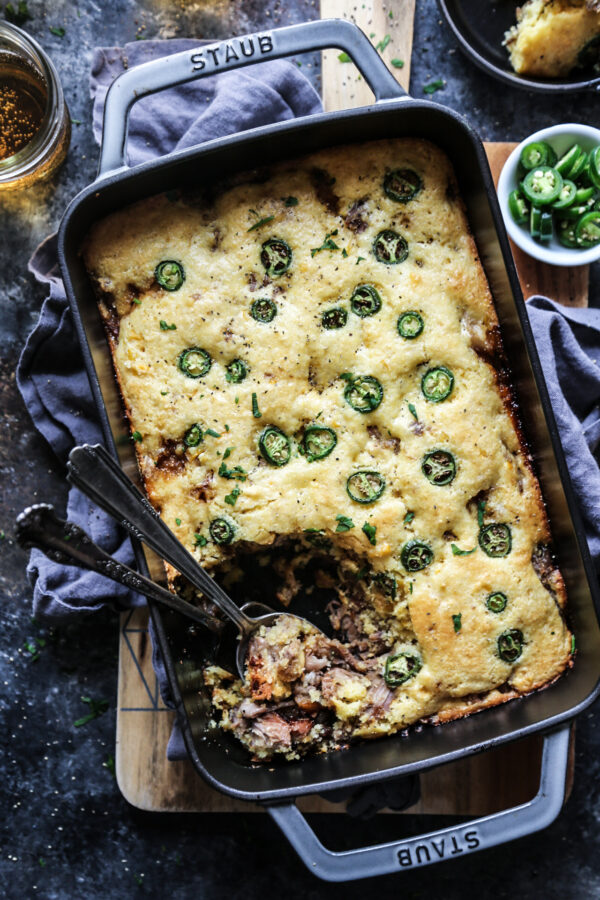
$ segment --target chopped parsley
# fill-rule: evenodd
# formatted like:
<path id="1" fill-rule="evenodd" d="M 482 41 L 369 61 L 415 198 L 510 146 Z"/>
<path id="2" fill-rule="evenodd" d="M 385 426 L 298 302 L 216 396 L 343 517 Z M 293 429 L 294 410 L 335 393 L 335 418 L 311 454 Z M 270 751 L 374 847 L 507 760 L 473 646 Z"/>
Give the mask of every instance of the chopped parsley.
<path id="1" fill-rule="evenodd" d="M 132 298 L 132 302 L 137 305 L 141 305 L 142 301 L 138 298 Z"/>
<path id="2" fill-rule="evenodd" d="M 571 640 L 571 654 L 575 654 L 576 644 L 576 639 L 574 634 L 573 633 Z"/>
<path id="3" fill-rule="evenodd" d="M 286 207 L 290 207 L 297 206 L 299 202 L 298 200 L 299 199 L 294 196 L 289 196 L 285 198 L 284 199 L 284 203 Z"/>
<path id="4" fill-rule="evenodd" d="M 12 3 L 8 3 L 5 7 L 4 14 L 6 20 L 15 25 L 19 26 L 32 19 L 25 0 L 20 0 L 17 5 L 16 10 Z"/>
<path id="5" fill-rule="evenodd" d="M 417 422 L 418 420 L 418 415 L 415 407 L 412 403 L 408 403 L 408 408 L 411 414 L 414 418 Z"/>
<path id="6" fill-rule="evenodd" d="M 39 857 L 38 861 L 39 865 L 43 868 L 46 866 L 46 862 L 44 858 L 43 857 Z"/>
<path id="7" fill-rule="evenodd" d="M 479 528 L 483 527 L 484 523 L 484 515 L 486 506 L 488 501 L 483 500 L 478 502 L 477 513 L 477 517 Z"/>
<path id="8" fill-rule="evenodd" d="M 29 662 L 37 662 L 40 656 L 38 648 L 45 646 L 45 641 L 42 639 L 38 639 L 34 638 L 33 641 L 26 641 L 24 645 L 26 650 L 30 655 Z"/>
<path id="9" fill-rule="evenodd" d="M 166 396 L 168 394 L 168 390 L 163 390 L 165 391 L 160 391 L 161 396 Z"/>
<path id="10" fill-rule="evenodd" d="M 410 524 L 413 520 L 415 516 L 415 512 L 407 512 L 405 516 L 403 521 L 404 525 L 406 525 Z"/>
<path id="11" fill-rule="evenodd" d="M 376 526 L 371 525 L 367 522 L 365 522 L 362 527 L 362 531 L 367 537 L 370 543 L 375 546 L 377 542 L 376 539 Z"/>
<path id="12" fill-rule="evenodd" d="M 358 265 L 360 262 L 365 260 L 365 258 L 361 256 L 359 256 L 356 261 L 355 265 Z"/>
<path id="13" fill-rule="evenodd" d="M 252 394 L 252 413 L 254 418 L 259 418 L 263 416 L 259 409 L 258 404 L 257 395 L 254 391 Z"/>
<path id="14" fill-rule="evenodd" d="M 462 613 L 452 615 L 453 624 L 455 633 L 457 633 L 461 630 L 462 624 Z"/>
<path id="15" fill-rule="evenodd" d="M 337 515 L 336 518 L 338 524 L 336 528 L 336 532 L 346 532 L 354 528 L 355 525 L 352 519 L 344 515 Z"/>
<path id="16" fill-rule="evenodd" d="M 177 526 L 180 526 L 181 524 L 181 519 L 179 518 L 175 518 L 175 522 Z"/>
<path id="17" fill-rule="evenodd" d="M 72 124 L 78 126 L 82 124 L 81 120 L 72 118 L 71 121 Z"/>
<path id="18" fill-rule="evenodd" d="M 50 33 L 56 36 L 61 38 L 65 36 L 66 32 L 63 26 L 50 26 L 49 29 Z"/>
<path id="19" fill-rule="evenodd" d="M 235 448 L 233 447 L 227 447 L 223 454 L 223 460 L 227 459 Z"/>
<path id="20" fill-rule="evenodd" d="M 215 438 L 220 438 L 221 435 L 213 429 L 209 428 L 204 431 L 204 435 L 209 435 Z"/>
<path id="21" fill-rule="evenodd" d="M 404 63 L 403 59 L 395 58 L 391 60 L 391 65 L 395 68 L 400 69 L 404 67 Z"/>
<path id="22" fill-rule="evenodd" d="M 313 258 L 319 252 L 327 250 L 332 251 L 340 250 L 341 248 L 331 239 L 338 235 L 338 229 L 335 229 L 331 232 L 327 233 L 323 242 L 320 247 L 311 249 L 311 257 Z"/>
<path id="23" fill-rule="evenodd" d="M 197 547 L 205 547 L 208 542 L 207 538 L 201 534 L 195 532 L 193 536 L 194 538 L 196 548 Z"/>
<path id="24" fill-rule="evenodd" d="M 225 502 L 230 505 L 234 506 L 241 492 L 240 488 L 236 485 L 230 493 L 224 497 Z"/>
<path id="25" fill-rule="evenodd" d="M 382 40 L 377 43 L 376 48 L 380 53 L 383 53 L 391 41 L 391 35 L 386 34 Z"/>
<path id="26" fill-rule="evenodd" d="M 164 320 L 160 320 L 160 329 L 163 331 L 167 331 L 176 330 L 177 328 L 176 324 L 175 323 L 171 324 L 169 324 Z"/>
<path id="27" fill-rule="evenodd" d="M 434 94 L 438 90 L 444 89 L 445 84 L 442 79 L 437 79 L 428 83 L 423 86 L 423 92 L 430 95 Z"/>
<path id="28" fill-rule="evenodd" d="M 413 592 L 413 582 L 409 582 L 409 593 L 412 594 Z"/>
<path id="29" fill-rule="evenodd" d="M 134 442 L 142 443 L 143 439 L 141 433 L 137 430 L 132 433 L 131 437 Z"/>
<path id="30" fill-rule="evenodd" d="M 459 548 L 456 544 L 452 543 L 451 547 L 453 555 L 458 556 L 466 556 L 470 555 L 475 552 L 477 548 L 475 547 L 469 550 L 463 550 Z"/>
<path id="31" fill-rule="evenodd" d="M 81 700 L 88 705 L 90 711 L 87 715 L 77 720 L 73 723 L 74 727 L 78 728 L 97 718 L 102 715 L 108 710 L 109 704 L 107 700 L 96 700 L 90 697 L 81 696 Z"/>
<path id="32" fill-rule="evenodd" d="M 274 215 L 272 215 L 261 218 L 256 222 L 249 228 L 248 227 L 247 232 L 251 232 L 273 221 L 274 219 Z"/>
<path id="33" fill-rule="evenodd" d="M 352 61 L 350 56 L 347 53 L 343 52 L 338 55 L 338 60 L 343 63 L 348 63 Z"/>
<path id="34" fill-rule="evenodd" d="M 114 758 L 111 754 L 107 760 L 102 763 L 103 767 L 104 767 L 110 772 L 113 777 L 116 777 L 115 762 Z"/>
<path id="35" fill-rule="evenodd" d="M 234 480 L 245 481 L 247 477 L 247 474 L 241 466 L 235 466 L 229 469 L 225 462 L 221 462 L 218 472 L 220 476 L 230 480 Z"/>
<path id="36" fill-rule="evenodd" d="M 347 258 L 348 256 L 348 254 L 345 248 L 342 248 L 342 256 L 343 258 Z"/>

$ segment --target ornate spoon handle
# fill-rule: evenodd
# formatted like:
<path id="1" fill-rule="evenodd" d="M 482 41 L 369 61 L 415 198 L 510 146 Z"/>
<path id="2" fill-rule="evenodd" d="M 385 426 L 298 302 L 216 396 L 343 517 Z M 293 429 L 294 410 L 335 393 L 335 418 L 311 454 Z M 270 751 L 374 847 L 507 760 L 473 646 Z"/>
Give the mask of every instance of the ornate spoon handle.
<path id="1" fill-rule="evenodd" d="M 94 571 L 128 587 L 163 605 L 168 607 L 201 624 L 217 634 L 223 629 L 223 623 L 110 556 L 89 538 L 85 531 L 73 523 L 60 519 L 50 504 L 38 504 L 25 509 L 16 520 L 16 534 L 19 544 L 25 548 L 37 547 L 51 559 L 62 564 L 75 565 Z"/>

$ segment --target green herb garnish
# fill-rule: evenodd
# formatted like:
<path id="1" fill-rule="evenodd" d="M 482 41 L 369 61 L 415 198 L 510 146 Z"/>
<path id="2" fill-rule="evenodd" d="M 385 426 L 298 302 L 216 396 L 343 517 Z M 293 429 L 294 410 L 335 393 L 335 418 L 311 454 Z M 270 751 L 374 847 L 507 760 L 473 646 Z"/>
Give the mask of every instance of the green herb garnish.
<path id="1" fill-rule="evenodd" d="M 223 454 L 223 460 L 227 459 L 235 448 L 233 447 L 227 447 Z"/>
<path id="2" fill-rule="evenodd" d="M 141 305 L 142 301 L 138 298 L 132 298 L 132 302 L 137 305 Z"/>
<path id="3" fill-rule="evenodd" d="M 169 325 L 165 320 L 160 320 L 159 325 L 160 323 L 160 329 L 163 331 L 167 331 L 176 330 L 177 328 L 176 324 L 173 324 L 175 323 Z"/>
<path id="4" fill-rule="evenodd" d="M 410 524 L 413 520 L 415 516 L 415 512 L 407 512 L 405 516 L 403 521 L 405 526 L 406 525 Z"/>
<path id="5" fill-rule="evenodd" d="M 298 200 L 299 199 L 294 196 L 289 196 L 285 198 L 284 199 L 284 203 L 286 207 L 290 207 L 297 206 L 299 202 Z"/>
<path id="6" fill-rule="evenodd" d="M 208 542 L 207 538 L 201 534 L 195 532 L 193 536 L 195 542 L 194 546 L 199 547 L 205 547 Z"/>
<path id="7" fill-rule="evenodd" d="M 367 522 L 365 522 L 362 527 L 362 531 L 367 537 L 370 543 L 375 546 L 377 542 L 376 539 L 376 526 L 371 525 Z"/>
<path id="8" fill-rule="evenodd" d="M 177 517 L 176 519 L 175 517 L 175 522 L 177 526 L 180 526 L 181 524 L 181 519 Z"/>
<path id="9" fill-rule="evenodd" d="M 383 53 L 391 41 L 391 35 L 386 34 L 382 40 L 376 45 L 376 49 L 381 53 Z"/>
<path id="10" fill-rule="evenodd" d="M 213 429 L 209 428 L 205 430 L 204 434 L 209 435 L 215 438 L 220 438 L 221 435 Z"/>
<path id="11" fill-rule="evenodd" d="M 479 528 L 483 527 L 484 521 L 484 514 L 487 503 L 486 499 L 478 502 L 477 509 L 477 517 Z"/>
<path id="12" fill-rule="evenodd" d="M 236 485 L 231 492 L 231 493 L 225 496 L 224 499 L 227 504 L 234 506 L 241 492 L 240 488 Z"/>
<path id="13" fill-rule="evenodd" d="M 470 555 L 475 552 L 477 548 L 475 547 L 470 550 L 461 550 L 456 544 L 452 543 L 451 547 L 453 555 L 458 556 L 466 556 Z"/>
<path id="14" fill-rule="evenodd" d="M 245 481 L 247 478 L 247 472 L 240 466 L 236 466 L 232 468 L 228 468 L 225 462 L 221 462 L 218 472 L 220 476 L 230 480 L 234 480 Z"/>
<path id="15" fill-rule="evenodd" d="M 338 55 L 338 60 L 343 63 L 348 63 L 352 61 L 350 56 L 347 53 L 343 52 Z"/>
<path id="16" fill-rule="evenodd" d="M 113 777 L 116 777 L 115 762 L 114 758 L 111 754 L 107 760 L 102 763 L 103 767 L 107 769 Z"/>
<path id="17" fill-rule="evenodd" d="M 337 515 L 336 518 L 338 524 L 336 528 L 336 532 L 346 532 L 354 528 L 355 525 L 352 519 L 344 515 Z"/>
<path id="18" fill-rule="evenodd" d="M 438 90 L 444 89 L 444 81 L 441 79 L 436 79 L 423 86 L 423 92 L 430 95 L 434 93 Z"/>
<path id="19" fill-rule="evenodd" d="M 313 258 L 317 253 L 325 250 L 334 251 L 342 249 L 331 239 L 338 234 L 338 229 L 335 229 L 331 232 L 327 233 L 324 240 L 322 245 L 320 247 L 311 249 L 311 257 Z"/>
<path id="20" fill-rule="evenodd" d="M 573 633 L 571 640 L 571 654 L 575 654 L 576 644 L 576 639 L 574 634 Z"/>
<path id="21" fill-rule="evenodd" d="M 262 414 L 259 409 L 258 404 L 257 395 L 254 391 L 252 394 L 252 413 L 254 418 L 261 418 Z"/>
<path id="22" fill-rule="evenodd" d="M 108 710 L 109 704 L 107 700 L 96 700 L 90 697 L 81 696 L 81 700 L 88 705 L 90 710 L 89 714 L 77 720 L 73 723 L 74 727 L 78 728 L 97 718 L 102 715 Z"/>
<path id="23" fill-rule="evenodd" d="M 255 222 L 251 227 L 247 229 L 247 232 L 251 232 L 269 223 L 274 220 L 274 215 L 269 215 L 271 216 L 264 217 Z"/>
<path id="24" fill-rule="evenodd" d="M 64 37 L 66 33 L 65 29 L 61 26 L 52 26 L 48 28 L 51 34 L 61 38 Z"/>
<path id="25" fill-rule="evenodd" d="M 452 615 L 453 624 L 455 633 L 457 633 L 461 630 L 462 624 L 461 620 L 463 615 L 460 613 L 458 614 Z"/>
<path id="26" fill-rule="evenodd" d="M 408 403 L 408 408 L 411 414 L 414 418 L 417 422 L 418 420 L 418 415 L 415 407 L 412 403 Z"/>
<path id="27" fill-rule="evenodd" d="M 398 58 L 395 58 L 391 60 L 391 65 L 395 68 L 396 68 L 400 69 L 404 67 L 404 61 Z"/>
<path id="28" fill-rule="evenodd" d="M 140 432 L 136 430 L 132 433 L 131 437 L 134 442 L 139 442 L 140 444 L 143 440 L 142 436 Z"/>

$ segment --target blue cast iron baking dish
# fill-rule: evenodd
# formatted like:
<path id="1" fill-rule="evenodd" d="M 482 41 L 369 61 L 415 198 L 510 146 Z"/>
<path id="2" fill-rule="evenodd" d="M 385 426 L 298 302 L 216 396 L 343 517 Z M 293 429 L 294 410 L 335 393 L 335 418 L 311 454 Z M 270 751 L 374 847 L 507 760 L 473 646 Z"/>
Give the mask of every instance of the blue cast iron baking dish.
<path id="1" fill-rule="evenodd" d="M 211 44 L 138 66 L 117 78 L 107 97 L 99 178 L 74 199 L 63 218 L 58 241 L 60 265 L 107 444 L 126 466 L 132 458 L 111 360 L 92 287 L 80 256 L 81 241 L 94 221 L 137 200 L 180 186 L 190 189 L 242 171 L 338 145 L 405 136 L 429 139 L 444 150 L 454 166 L 470 224 L 496 304 L 505 349 L 531 452 L 547 503 L 557 558 L 566 582 L 569 599 L 569 621 L 578 639 L 575 667 L 550 688 L 459 721 L 357 745 L 348 750 L 285 765 L 253 766 L 244 750 L 210 725 L 210 711 L 197 676 L 203 659 L 190 666 L 190 634 L 179 618 L 150 607 L 191 761 L 210 785 L 232 796 L 264 803 L 312 871 L 324 879 L 341 881 L 421 865 L 451 856 L 453 845 L 468 853 L 545 827 L 558 813 L 563 803 L 569 727 L 574 717 L 594 700 L 600 688 L 600 632 L 597 615 L 598 588 L 529 325 L 482 142 L 463 117 L 432 102 L 414 101 L 404 93 L 364 34 L 352 24 L 337 20 L 322 20 Z M 146 94 L 225 69 L 333 46 L 350 54 L 375 94 L 376 102 L 370 107 L 318 115 L 253 129 L 130 168 L 126 164 L 127 117 L 132 103 Z M 319 842 L 293 802 L 298 795 L 357 787 L 442 764 L 538 732 L 545 734 L 540 791 L 530 803 L 462 826 L 415 838 L 342 853 L 330 852 Z M 138 544 L 138 564 L 147 567 Z M 194 651 L 201 655 L 201 640 Z"/>

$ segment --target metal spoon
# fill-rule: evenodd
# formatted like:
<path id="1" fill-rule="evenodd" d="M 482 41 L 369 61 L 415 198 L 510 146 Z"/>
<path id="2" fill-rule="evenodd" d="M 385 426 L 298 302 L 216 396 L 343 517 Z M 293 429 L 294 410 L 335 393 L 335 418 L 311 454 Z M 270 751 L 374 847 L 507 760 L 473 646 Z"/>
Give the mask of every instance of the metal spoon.
<path id="1" fill-rule="evenodd" d="M 259 627 L 272 625 L 282 616 L 290 616 L 315 630 L 319 630 L 307 620 L 289 613 L 272 612 L 256 617 L 249 617 L 206 572 L 162 520 L 157 512 L 126 475 L 118 464 L 101 445 L 83 445 L 72 449 L 67 466 L 68 480 L 114 518 L 139 540 L 143 541 L 162 558 L 167 561 L 235 623 L 241 633 L 236 653 L 236 665 L 241 678 L 245 680 L 245 662 L 250 638 Z"/>
<path id="2" fill-rule="evenodd" d="M 74 565 L 94 571 L 190 618 L 215 633 L 223 631 L 224 623 L 162 587 L 150 579 L 138 573 L 108 554 L 92 540 L 83 529 L 71 522 L 60 519 L 51 504 L 36 504 L 24 510 L 16 519 L 16 539 L 24 549 L 37 548 L 54 561 L 68 565 Z"/>

